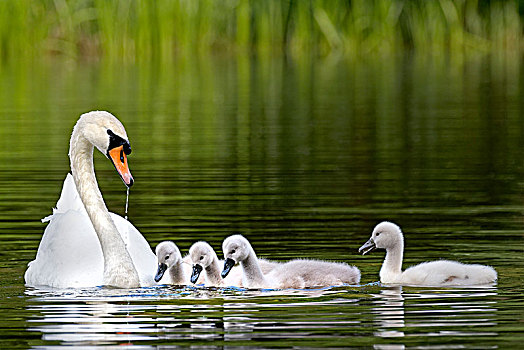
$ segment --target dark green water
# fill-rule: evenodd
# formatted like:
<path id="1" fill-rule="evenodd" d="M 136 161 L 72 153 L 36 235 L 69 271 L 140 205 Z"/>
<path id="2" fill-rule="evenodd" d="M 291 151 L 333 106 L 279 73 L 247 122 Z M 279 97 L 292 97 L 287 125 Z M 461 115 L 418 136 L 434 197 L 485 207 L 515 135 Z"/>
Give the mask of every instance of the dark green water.
<path id="1" fill-rule="evenodd" d="M 5 66 L 0 69 L 0 288 L 0 348 L 38 348 L 64 345 L 152 347 L 172 345 L 206 347 L 246 346 L 259 347 L 365 347 L 382 349 L 519 347 L 524 333 L 524 73 L 520 59 L 489 57 L 450 59 L 399 58 L 367 61 L 258 59 L 224 57 L 180 60 L 169 65 L 131 66 L 104 64 L 77 65 L 65 62 Z M 125 124 L 133 150 L 129 163 L 136 182 L 131 191 L 129 218 L 153 246 L 165 239 L 174 240 L 184 253 L 196 240 L 207 240 L 220 254 L 221 241 L 233 232 L 247 235 L 260 256 L 280 260 L 303 257 L 343 261 L 356 265 L 362 272 L 362 286 L 300 291 L 251 291 L 212 289 L 145 288 L 134 291 L 106 289 L 57 291 L 26 288 L 22 277 L 27 263 L 34 258 L 45 225 L 38 220 L 52 212 L 69 166 L 67 155 L 70 132 L 80 113 L 95 109 L 111 110 Z M 496 286 L 481 288 L 397 288 L 377 284 L 383 251 L 360 257 L 356 249 L 367 240 L 374 225 L 385 219 L 397 222 L 404 230 L 406 241 L 404 266 L 441 258 L 493 265 L 500 277 Z M 99 183 L 110 211 L 124 214 L 125 188 L 107 159 L 96 153 L 95 164 Z"/>

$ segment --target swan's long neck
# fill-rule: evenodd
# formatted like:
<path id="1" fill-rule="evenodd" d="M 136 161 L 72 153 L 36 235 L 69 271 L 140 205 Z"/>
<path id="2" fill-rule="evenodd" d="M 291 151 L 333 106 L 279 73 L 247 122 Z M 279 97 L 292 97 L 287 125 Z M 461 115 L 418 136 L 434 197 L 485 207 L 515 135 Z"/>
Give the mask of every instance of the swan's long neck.
<path id="1" fill-rule="evenodd" d="M 184 271 L 183 268 L 183 262 L 181 261 L 170 267 L 169 271 L 173 285 L 182 285 L 187 284 Z"/>
<path id="2" fill-rule="evenodd" d="M 402 272 L 402 266 L 404 246 L 403 239 L 400 239 L 394 246 L 387 249 L 385 259 L 383 263 L 382 267 L 380 271 L 380 278 L 381 282 L 388 283 L 392 283 L 399 282 Z"/>
<path id="3" fill-rule="evenodd" d="M 113 221 L 110 216 L 99 189 L 97 183 L 94 171 L 93 160 L 93 145 L 83 136 L 82 129 L 78 124 L 74 129 L 71 139 L 69 156 L 70 156 L 72 174 L 76 185 L 77 190 L 96 232 L 100 242 L 104 259 L 104 285 L 126 288 L 139 287 L 140 283 L 138 275 L 131 258 L 119 233 Z"/>
<path id="4" fill-rule="evenodd" d="M 247 258 L 240 263 L 243 269 L 243 274 L 245 282 L 245 287 L 265 287 L 267 284 L 266 280 L 263 274 L 259 264 L 258 259 L 254 251 L 253 252 L 252 248 Z"/>
<path id="5" fill-rule="evenodd" d="M 222 280 L 220 276 L 221 267 L 220 266 L 219 261 L 217 256 L 215 255 L 213 259 L 211 264 L 205 268 L 206 273 L 206 277 L 209 283 L 213 285 L 220 285 L 222 284 Z"/>

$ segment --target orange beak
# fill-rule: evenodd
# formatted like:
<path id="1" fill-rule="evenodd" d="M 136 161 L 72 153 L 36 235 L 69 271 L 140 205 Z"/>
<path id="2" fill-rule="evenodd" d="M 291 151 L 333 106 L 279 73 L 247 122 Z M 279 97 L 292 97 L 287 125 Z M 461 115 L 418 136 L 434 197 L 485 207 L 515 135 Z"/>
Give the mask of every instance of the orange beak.
<path id="1" fill-rule="evenodd" d="M 127 187 L 131 187 L 134 181 L 129 169 L 126 155 L 123 148 L 123 145 L 111 149 L 108 153 L 110 158 L 117 171 L 121 177 L 123 181 Z"/>

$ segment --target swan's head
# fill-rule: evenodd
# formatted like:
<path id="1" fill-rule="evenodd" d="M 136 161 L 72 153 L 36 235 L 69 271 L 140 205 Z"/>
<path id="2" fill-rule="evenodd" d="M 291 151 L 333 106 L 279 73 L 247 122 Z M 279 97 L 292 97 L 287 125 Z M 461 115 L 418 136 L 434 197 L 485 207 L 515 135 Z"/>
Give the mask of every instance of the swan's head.
<path id="1" fill-rule="evenodd" d="M 157 258 L 158 263 L 158 267 L 157 272 L 154 278 L 156 282 L 160 281 L 164 274 L 167 269 L 175 265 L 182 263 L 182 257 L 180 252 L 177 246 L 173 242 L 169 241 L 165 241 L 158 244 L 155 250 Z"/>
<path id="2" fill-rule="evenodd" d="M 225 261 L 224 265 L 224 269 L 221 274 L 224 279 L 227 276 L 233 266 L 238 262 L 243 261 L 247 259 L 252 249 L 250 243 L 246 238 L 241 235 L 232 235 L 224 240 L 222 247 Z"/>
<path id="3" fill-rule="evenodd" d="M 359 252 L 364 255 L 372 251 L 377 248 L 386 249 L 394 247 L 403 242 L 403 236 L 399 226 L 393 223 L 385 221 L 377 225 L 374 229 L 370 238 L 364 245 L 359 248 Z"/>
<path id="4" fill-rule="evenodd" d="M 133 179 L 128 166 L 127 155 L 131 153 L 131 149 L 125 129 L 121 122 L 109 112 L 103 111 L 93 111 L 81 115 L 75 127 L 75 131 L 80 130 L 84 137 L 102 153 L 110 159 L 126 186 L 130 187 L 133 183 Z M 73 143 L 77 140 L 71 139 L 71 148 L 73 148 Z"/>
<path id="5" fill-rule="evenodd" d="M 193 269 L 192 274 L 190 280 L 192 283 L 196 283 L 200 275 L 201 271 L 211 265 L 215 259 L 218 260 L 215 252 L 211 246 L 206 242 L 201 241 L 193 244 L 190 249 L 189 252 L 190 257 L 193 264 Z"/>

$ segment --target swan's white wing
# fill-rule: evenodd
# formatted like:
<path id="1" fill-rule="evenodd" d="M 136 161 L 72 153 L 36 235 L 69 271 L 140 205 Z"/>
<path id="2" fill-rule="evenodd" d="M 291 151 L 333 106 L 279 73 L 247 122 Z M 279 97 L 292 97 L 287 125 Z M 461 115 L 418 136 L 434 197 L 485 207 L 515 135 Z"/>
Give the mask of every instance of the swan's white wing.
<path id="1" fill-rule="evenodd" d="M 74 210 L 70 210 L 65 213 L 55 213 L 45 230 L 38 249 L 36 259 L 30 263 L 25 275 L 26 284 L 32 286 L 47 286 L 59 288 L 100 286 L 103 282 L 103 258 L 99 240 L 87 215 Z"/>
<path id="2" fill-rule="evenodd" d="M 47 222 L 51 220 L 55 214 L 62 214 L 68 212 L 69 210 L 73 210 L 85 215 L 87 218 L 87 213 L 77 191 L 72 174 L 68 173 L 64 181 L 61 194 L 55 208 L 53 208 L 53 214 L 50 215 L 42 219 L 42 222 Z"/>
<path id="3" fill-rule="evenodd" d="M 145 238 L 143 236 L 129 221 L 114 213 L 110 213 L 111 217 L 115 224 L 125 244 L 127 249 L 131 256 L 134 265 L 139 275 L 140 281 L 142 286 L 148 286 L 155 285 L 154 278 L 157 268 L 157 261 L 156 257 Z"/>

